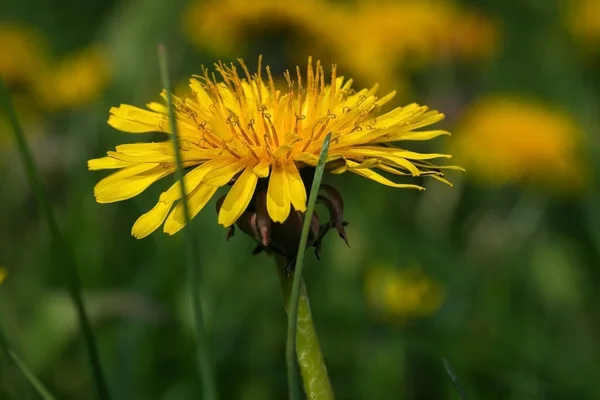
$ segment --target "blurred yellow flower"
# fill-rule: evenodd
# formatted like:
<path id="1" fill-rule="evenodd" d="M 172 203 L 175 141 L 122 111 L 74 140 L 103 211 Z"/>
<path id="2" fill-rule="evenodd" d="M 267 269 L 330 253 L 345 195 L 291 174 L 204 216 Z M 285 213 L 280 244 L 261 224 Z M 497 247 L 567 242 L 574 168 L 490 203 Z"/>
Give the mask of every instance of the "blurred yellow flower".
<path id="1" fill-rule="evenodd" d="M 4 267 L 0 266 L 0 284 L 2 284 L 6 278 L 8 274 L 7 269 Z"/>
<path id="2" fill-rule="evenodd" d="M 539 183 L 553 187 L 570 188 L 580 187 L 584 180 L 584 171 L 579 152 L 581 148 L 582 135 L 573 119 L 569 114 L 545 105 L 537 101 L 522 98 L 497 95 L 483 99 L 472 107 L 466 114 L 462 123 L 457 129 L 456 137 L 451 147 L 462 164 L 473 174 L 487 182 L 500 185 L 511 182 Z"/>
<path id="3" fill-rule="evenodd" d="M 36 85 L 35 92 L 43 105 L 50 110 L 55 110 L 67 108 L 76 108 L 90 103 L 98 98 L 110 80 L 111 68 L 109 61 L 104 52 L 98 47 L 90 47 L 70 56 L 51 66 L 43 72 Z"/>
<path id="4" fill-rule="evenodd" d="M 31 28 L 14 24 L 0 24 L 0 76 L 10 85 L 20 83 L 29 83 L 35 79 L 40 69 L 44 69 L 46 65 L 46 47 L 43 38 Z"/>
<path id="5" fill-rule="evenodd" d="M 286 72 L 287 90 L 277 90 L 268 66 L 265 81 L 259 58 L 258 72 L 252 76 L 243 61 L 239 60 L 240 66 L 219 64 L 215 66 L 223 81 L 205 70 L 203 75 L 189 79 L 193 95 L 184 99 L 173 96 L 179 130 L 184 167 L 189 169 L 185 177 L 192 217 L 202 209 L 220 187 L 233 184 L 220 207 L 218 222 L 226 227 L 233 225 L 249 206 L 258 187 L 268 188 L 264 205 L 270 219 L 277 223 L 284 223 L 293 211 L 305 212 L 307 199 L 306 189 L 300 173 L 301 167 L 316 167 L 325 136 L 331 131 L 332 135 L 328 158 L 333 173 L 351 172 L 384 185 L 398 188 L 423 189 L 420 185 L 394 182 L 375 171 L 406 177 L 430 176 L 445 183 L 441 169 L 459 167 L 435 165 L 428 160 L 451 157 L 444 154 L 428 154 L 413 152 L 397 147 L 401 143 L 427 140 L 450 133 L 440 130 L 416 131 L 442 120 L 444 115 L 425 106 L 411 104 L 380 114 L 380 108 L 394 97 L 394 91 L 382 97 L 376 97 L 377 86 L 357 91 L 351 89 L 352 81 L 338 76 L 334 65 L 327 85 L 324 69 L 318 61 L 315 67 L 310 58 L 304 75 L 298 66 L 294 75 Z M 175 161 L 171 141 L 120 145 L 106 157 L 88 161 L 89 170 L 112 169 L 120 170 L 99 181 L 94 190 L 98 203 L 110 203 L 128 199 L 138 195 L 155 182 L 175 172 Z M 156 206 L 137 220 L 131 233 L 138 238 L 145 237 L 164 224 L 164 231 L 169 234 L 177 233 L 185 224 L 179 183 L 175 183 L 170 189 L 162 193 Z M 128 105 L 112 108 L 108 123 L 115 128 L 130 133 L 157 132 L 171 133 L 165 104 L 150 103 L 147 110 Z"/>
<path id="6" fill-rule="evenodd" d="M 262 30 L 267 28 L 280 27 L 287 29 L 296 29 L 307 34 L 307 36 L 318 38 L 326 33 L 330 26 L 332 16 L 330 12 L 332 8 L 327 1 L 319 0 L 286 1 L 282 0 L 257 0 L 250 2 L 239 0 L 200 1 L 192 2 L 184 14 L 184 28 L 190 39 L 199 46 L 208 48 L 220 54 L 229 54 L 236 53 L 247 46 L 249 38 L 248 30 Z"/>
<path id="7" fill-rule="evenodd" d="M 337 60 L 361 82 L 377 81 L 385 88 L 402 86 L 399 81 L 399 72 L 407 70 L 410 66 L 421 65 L 432 58 L 452 56 L 470 59 L 486 56 L 494 51 L 497 38 L 495 25 L 482 16 L 457 8 L 451 0 L 405 0 L 401 1 L 383 0 L 359 1 L 350 4 L 324 0 L 289 1 L 275 0 L 259 0 L 255 2 L 247 2 L 240 0 L 221 0 L 223 1 L 194 2 L 184 16 L 186 31 L 193 42 L 223 55 L 228 55 L 245 49 L 253 31 L 262 32 L 269 28 L 285 27 L 301 36 L 303 45 L 326 56 Z"/>
<path id="8" fill-rule="evenodd" d="M 597 48 L 600 41 L 600 1 L 596 0 L 568 0 L 566 4 L 567 9 L 566 16 L 567 27 L 575 37 L 583 42 L 583 43 Z"/>
<path id="9" fill-rule="evenodd" d="M 368 269 L 365 282 L 365 294 L 368 305 L 375 311 L 387 317 L 398 318 L 422 317 L 434 314 L 443 304 L 445 297 L 444 288 L 425 274 L 420 268 L 415 266 L 404 269 L 399 269 L 387 264 L 375 264 L 372 268 Z"/>

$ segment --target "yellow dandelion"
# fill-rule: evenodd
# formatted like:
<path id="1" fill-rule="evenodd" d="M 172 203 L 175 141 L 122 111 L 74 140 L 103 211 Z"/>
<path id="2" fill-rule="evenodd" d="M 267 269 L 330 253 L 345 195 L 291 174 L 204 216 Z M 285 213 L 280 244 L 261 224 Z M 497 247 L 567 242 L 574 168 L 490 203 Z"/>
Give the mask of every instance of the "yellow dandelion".
<path id="1" fill-rule="evenodd" d="M 507 183 L 537 183 L 558 188 L 574 188 L 582 185 L 584 178 L 584 170 L 579 152 L 582 144 L 582 135 L 573 119 L 569 114 L 545 105 L 539 101 L 507 96 L 496 95 L 482 100 L 467 112 L 462 123 L 458 128 L 456 140 L 452 143 L 452 148 L 460 162 L 476 176 L 488 183 L 500 185 Z"/>
<path id="2" fill-rule="evenodd" d="M 324 139 L 328 133 L 333 134 L 327 162 L 332 173 L 351 172 L 387 186 L 412 189 L 424 189 L 416 184 L 395 182 L 379 172 L 397 176 L 430 176 L 447 183 L 439 168 L 459 168 L 435 166 L 428 160 L 451 157 L 445 154 L 423 154 L 392 146 L 400 142 L 428 140 L 449 133 L 442 130 L 415 131 L 444 119 L 443 114 L 416 104 L 397 108 L 387 113 L 380 113 L 380 109 L 394 97 L 394 92 L 379 98 L 375 95 L 377 87 L 352 91 L 352 81 L 337 76 L 335 65 L 332 70 L 330 84 L 325 83 L 325 71 L 318 61 L 314 67 L 310 59 L 304 77 L 298 67 L 295 74 L 285 73 L 287 88 L 282 91 L 276 89 L 270 68 L 266 66 L 266 81 L 259 60 L 258 72 L 252 76 L 243 61 L 239 60 L 240 67 L 219 63 L 216 68 L 222 80 L 205 70 L 202 76 L 194 76 L 189 80 L 193 96 L 174 99 L 183 164 L 188 171 L 185 177 L 188 202 L 193 217 L 205 206 L 219 188 L 231 184 L 229 192 L 220 205 L 218 222 L 226 227 L 233 225 L 248 207 L 258 186 L 266 188 L 266 211 L 273 222 L 284 223 L 292 211 L 302 212 L 306 211 L 307 191 L 299 170 L 316 166 Z M 87 165 L 91 170 L 120 169 L 96 184 L 94 192 L 98 203 L 110 203 L 132 198 L 160 179 L 173 173 L 176 168 L 171 141 L 162 142 L 119 145 L 104 158 L 90 160 Z M 147 236 L 164 223 L 164 232 L 174 234 L 185 225 L 182 209 L 180 186 L 176 183 L 161 195 L 155 207 L 137 220 L 131 232 L 138 239 Z M 108 124 L 117 129 L 129 133 L 170 132 L 166 105 L 153 102 L 147 105 L 148 110 L 125 104 L 111 109 Z"/>
<path id="3" fill-rule="evenodd" d="M 407 85 L 399 76 L 399 72 L 425 64 L 438 57 L 454 57 L 470 60 L 488 57 L 497 47 L 497 26 L 483 16 L 468 10 L 460 9 L 452 2 L 444 0 L 373 0 L 348 3 L 328 0 L 259 0 L 252 2 L 237 0 L 193 1 L 184 14 L 184 24 L 187 35 L 197 45 L 223 55 L 233 54 L 247 48 L 249 39 L 254 34 L 266 34 L 271 29 L 277 33 L 282 26 L 294 36 L 303 38 L 297 42 L 305 45 L 294 52 L 305 54 L 307 48 L 338 60 L 340 64 L 351 71 L 354 77 L 360 81 L 369 82 L 376 80 L 385 88 L 401 88 L 401 95 L 407 90 L 401 87 Z M 324 14 L 328 18 L 314 18 Z"/>
<path id="4" fill-rule="evenodd" d="M 35 31 L 31 28 L 14 24 L 0 24 L 0 49 L 2 49 L 0 56 L 0 75 L 9 85 L 15 83 L 29 83 L 36 77 L 39 70 L 45 68 L 46 62 L 46 46 L 42 37 Z"/>
<path id="5" fill-rule="evenodd" d="M 6 278 L 8 274 L 7 269 L 1 266 L 0 267 L 0 284 L 2 284 Z"/>
<path id="6" fill-rule="evenodd" d="M 368 270 L 365 281 L 365 294 L 367 302 L 371 309 L 388 316 L 407 318 L 432 315 L 442 306 L 445 296 L 443 287 L 424 273 L 421 268 L 414 266 L 404 269 L 399 269 L 387 264 L 377 264 Z"/>
<path id="7" fill-rule="evenodd" d="M 105 53 L 98 46 L 92 46 L 65 58 L 56 64 L 49 67 L 42 75 L 42 79 L 38 79 L 35 89 L 38 98 L 45 107 L 51 110 L 80 107 L 97 99 L 110 80 L 111 72 L 110 63 Z"/>
<path id="8" fill-rule="evenodd" d="M 248 45 L 248 31 L 268 27 L 286 27 L 308 38 L 323 38 L 337 14 L 331 3 L 320 0 L 285 1 L 277 0 L 256 0 L 252 2 L 236 0 L 205 1 L 191 2 L 189 7 L 183 15 L 184 19 L 183 24 L 188 37 L 199 46 L 206 47 L 221 54 L 227 54 L 239 51 Z M 315 18 L 316 15 L 327 15 L 329 18 Z"/>
<path id="9" fill-rule="evenodd" d="M 600 3 L 596 0 L 572 0 L 567 3 L 566 21 L 567 27 L 574 36 L 584 44 L 596 48 L 600 40 Z"/>

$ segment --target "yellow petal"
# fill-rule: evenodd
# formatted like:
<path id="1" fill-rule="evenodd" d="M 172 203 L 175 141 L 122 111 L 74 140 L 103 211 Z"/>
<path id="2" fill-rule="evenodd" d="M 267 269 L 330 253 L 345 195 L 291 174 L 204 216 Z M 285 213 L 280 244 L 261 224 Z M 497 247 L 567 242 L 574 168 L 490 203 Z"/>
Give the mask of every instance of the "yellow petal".
<path id="1" fill-rule="evenodd" d="M 116 146 L 115 150 L 119 153 L 125 154 L 136 155 L 150 153 L 152 154 L 172 151 L 173 145 L 170 141 L 164 141 L 162 142 L 136 143 L 123 144 Z"/>
<path id="2" fill-rule="evenodd" d="M 289 161 L 284 166 L 284 172 L 287 176 L 286 180 L 289 199 L 291 202 L 295 210 L 303 212 L 306 211 L 307 196 L 306 189 L 298 170 L 293 161 Z"/>
<path id="3" fill-rule="evenodd" d="M 218 218 L 218 222 L 224 226 L 228 227 L 235 223 L 246 209 L 254 193 L 258 179 L 258 177 L 253 171 L 254 166 L 248 166 L 240 176 L 239 176 L 227 195 L 221 207 Z"/>
<path id="4" fill-rule="evenodd" d="M 189 195 L 188 200 L 190 211 L 190 219 L 195 217 L 202 209 L 212 197 L 219 187 L 205 185 L 203 184 L 198 187 Z M 178 204 L 166 219 L 164 227 L 164 232 L 171 235 L 175 234 L 185 226 L 185 217 L 183 213 L 183 204 L 180 200 Z"/>
<path id="5" fill-rule="evenodd" d="M 110 157 L 103 157 L 101 158 L 88 160 L 88 170 L 92 170 L 115 169 L 127 167 L 133 164 L 130 162 L 118 160 L 114 158 Z"/>
<path id="6" fill-rule="evenodd" d="M 284 171 L 283 167 L 280 163 L 276 163 L 272 169 L 267 192 L 267 210 L 272 220 L 276 222 L 283 223 L 289 215 L 290 211 L 290 201 L 287 196 L 287 175 Z"/>
<path id="7" fill-rule="evenodd" d="M 426 160 L 438 158 L 444 158 L 449 159 L 453 157 L 447 154 L 431 153 L 420 153 L 403 150 L 400 150 L 393 153 L 395 156 L 413 160 Z"/>
<path id="8" fill-rule="evenodd" d="M 118 152 L 108 151 L 107 153 L 109 157 L 114 158 L 118 160 L 133 163 L 171 163 L 175 160 L 173 156 L 168 154 L 163 153 L 158 151 L 150 151 L 142 153 L 134 154 L 126 154 Z"/>
<path id="9" fill-rule="evenodd" d="M 155 102 L 151 102 L 146 105 L 150 110 L 163 114 L 167 115 L 168 113 L 168 107 L 163 104 Z"/>
<path id="10" fill-rule="evenodd" d="M 108 124 L 114 128 L 125 132 L 134 133 L 141 133 L 157 131 L 166 131 L 168 125 L 166 116 L 160 113 L 155 112 L 128 105 L 122 105 L 117 108 L 113 107 L 110 111 L 111 115 L 109 117 Z"/>
<path id="11" fill-rule="evenodd" d="M 395 166 L 401 167 L 411 172 L 413 176 L 420 176 L 420 170 L 409 161 L 404 158 L 398 156 L 395 151 L 391 152 L 382 147 L 380 148 L 373 147 L 373 148 L 358 147 L 356 148 L 341 149 L 339 152 L 349 158 L 358 158 L 363 159 L 366 157 L 378 158 Z"/>
<path id="12" fill-rule="evenodd" d="M 213 160 L 196 167 L 185 175 L 184 176 L 184 183 L 186 194 L 187 195 L 197 188 L 205 177 L 214 167 L 218 160 Z M 161 194 L 160 201 L 168 203 L 181 199 L 180 181 L 178 180 L 166 191 Z"/>
<path id="13" fill-rule="evenodd" d="M 139 217 L 132 228 L 131 234 L 135 237 L 139 239 L 146 237 L 156 230 L 164 221 L 173 204 L 160 201 L 154 206 L 153 209 Z"/>
<path id="14" fill-rule="evenodd" d="M 369 169 L 351 169 L 359 164 L 358 163 L 348 160 L 347 162 L 350 168 L 349 170 L 354 173 L 374 181 L 387 186 L 398 188 L 416 189 L 420 190 L 424 190 L 426 189 L 418 185 L 408 184 L 399 184 L 392 181 Z"/>
<path id="15" fill-rule="evenodd" d="M 432 179 L 433 178 L 448 185 L 448 186 L 453 187 L 453 184 L 449 181 L 441 176 L 437 175 L 432 175 Z"/>
<path id="16" fill-rule="evenodd" d="M 268 158 L 264 158 L 260 160 L 259 164 L 254 167 L 253 171 L 258 177 L 263 178 L 267 177 L 269 174 L 270 161 Z"/>
<path id="17" fill-rule="evenodd" d="M 242 160 L 237 159 L 232 162 L 231 159 L 221 165 L 216 167 L 204 178 L 203 182 L 208 185 L 221 187 L 226 184 L 239 172 L 248 165 L 248 160 L 240 159 Z"/>
<path id="18" fill-rule="evenodd" d="M 409 131 L 404 131 L 387 134 L 381 136 L 370 142 L 372 143 L 385 143 L 397 141 L 423 141 L 428 140 L 444 135 L 451 135 L 450 132 L 445 131 L 441 130 L 433 130 L 429 131 L 421 131 L 417 132 Z"/>
<path id="19" fill-rule="evenodd" d="M 103 179 L 94 187 L 94 192 L 97 202 L 102 203 L 110 203 L 125 200 L 133 197 L 145 190 L 153 183 L 165 176 L 173 172 L 173 168 L 166 168 L 159 164 L 140 164 L 122 169 Z"/>
<path id="20" fill-rule="evenodd" d="M 297 154 L 294 158 L 298 161 L 304 163 L 311 166 L 315 166 L 318 164 L 319 158 L 318 156 L 311 153 L 302 152 L 304 153 L 302 153 Z"/>

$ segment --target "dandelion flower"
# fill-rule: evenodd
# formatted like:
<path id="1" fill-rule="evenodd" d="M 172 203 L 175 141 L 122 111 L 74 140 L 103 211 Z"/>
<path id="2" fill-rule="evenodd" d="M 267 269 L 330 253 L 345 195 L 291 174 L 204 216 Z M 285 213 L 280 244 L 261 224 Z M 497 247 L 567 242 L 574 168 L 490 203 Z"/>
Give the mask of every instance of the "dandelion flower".
<path id="1" fill-rule="evenodd" d="M 0 284 L 2 284 L 6 278 L 8 274 L 7 269 L 1 266 L 0 267 Z"/>
<path id="2" fill-rule="evenodd" d="M 110 80 L 111 72 L 110 63 L 104 52 L 98 46 L 92 46 L 67 57 L 56 64 L 49 67 L 42 75 L 42 79 L 38 79 L 35 91 L 40 101 L 49 109 L 54 110 L 79 107 L 88 104 L 98 98 Z"/>
<path id="3" fill-rule="evenodd" d="M 0 76 L 9 84 L 18 84 L 29 83 L 34 80 L 39 70 L 44 68 L 47 62 L 46 55 L 46 46 L 42 37 L 34 30 L 28 27 L 14 24 L 0 24 L 0 47 L 2 50 L 0 57 Z"/>
<path id="4" fill-rule="evenodd" d="M 588 46 L 591 50 L 595 50 L 600 40 L 600 3 L 596 0 L 574 0 L 568 3 L 565 21 L 568 29 L 584 46 Z"/>
<path id="5" fill-rule="evenodd" d="M 565 112 L 548 106 L 539 101 L 511 96 L 495 95 L 481 100 L 467 112 L 462 123 L 457 129 L 457 138 L 452 144 L 452 150 L 463 165 L 473 171 L 473 175 L 489 184 L 498 185 L 514 183 L 539 184 L 555 188 L 575 188 L 582 185 L 584 178 L 584 170 L 580 155 L 582 143 L 582 135 L 572 116 Z"/>
<path id="6" fill-rule="evenodd" d="M 333 173 L 350 172 L 387 186 L 410 189 L 424 189 L 416 183 L 399 183 L 380 173 L 404 177 L 430 176 L 447 183 L 440 169 L 457 167 L 436 167 L 430 160 L 451 157 L 445 154 L 416 153 L 393 145 L 402 142 L 428 140 L 449 133 L 442 130 L 416 131 L 443 119 L 444 115 L 414 103 L 382 114 L 379 109 L 394 97 L 393 92 L 381 97 L 375 95 L 377 87 L 355 91 L 351 89 L 352 81 L 337 76 L 333 66 L 329 85 L 320 62 L 314 66 L 310 59 L 304 77 L 298 67 L 294 73 L 286 72 L 287 88 L 277 90 L 269 66 L 263 74 L 259 59 L 258 73 L 252 75 L 241 59 L 240 66 L 219 64 L 215 67 L 222 79 L 204 69 L 203 75 L 190 78 L 190 87 L 194 95 L 187 98 L 173 97 L 185 175 L 186 194 L 193 217 L 204 207 L 220 187 L 231 185 L 227 196 L 219 202 L 218 223 L 229 228 L 243 215 L 259 191 L 263 194 L 265 216 L 276 226 L 286 222 L 292 213 L 301 213 L 306 210 L 307 190 L 301 172 L 316 167 L 325 136 L 330 132 L 332 136 L 327 168 Z M 175 160 L 171 142 L 125 144 L 118 146 L 105 157 L 88 161 L 89 170 L 119 169 L 96 184 L 94 192 L 98 203 L 110 203 L 128 199 L 138 195 L 155 182 L 175 172 Z M 137 220 L 131 232 L 137 238 L 145 237 L 163 225 L 165 233 L 174 234 L 185 225 L 179 184 L 175 183 L 160 195 L 157 205 Z M 166 105 L 152 102 L 147 110 L 125 104 L 110 110 L 109 125 L 119 130 L 131 133 L 160 132 L 171 133 Z M 334 213 L 341 202 L 332 201 L 331 209 Z"/>
<path id="7" fill-rule="evenodd" d="M 442 306 L 445 296 L 443 287 L 428 276 L 419 267 L 415 266 L 404 269 L 395 268 L 391 265 L 377 263 L 367 271 L 365 283 L 365 296 L 370 308 L 387 317 L 401 318 L 429 316 L 433 314 Z"/>

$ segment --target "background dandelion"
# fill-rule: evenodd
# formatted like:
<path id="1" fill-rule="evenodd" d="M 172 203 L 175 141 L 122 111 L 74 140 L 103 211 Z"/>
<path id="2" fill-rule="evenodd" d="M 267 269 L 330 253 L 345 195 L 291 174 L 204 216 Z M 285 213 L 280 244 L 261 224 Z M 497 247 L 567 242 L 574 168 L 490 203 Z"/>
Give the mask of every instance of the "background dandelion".
<path id="1" fill-rule="evenodd" d="M 327 175 L 325 181 L 344 193 L 346 228 L 351 248 L 332 234 L 324 239 L 320 262 L 307 252 L 305 275 L 321 345 L 337 398 L 450 399 L 458 397 L 440 359 L 448 359 L 469 398 L 496 399 L 600 399 L 596 378 L 600 374 L 599 335 L 600 202 L 598 133 L 600 101 L 600 45 L 594 0 L 512 2 L 499 0 L 305 1 L 93 1 L 83 7 L 34 0 L 0 4 L 0 74 L 7 82 L 66 237 L 72 244 L 113 398 L 193 399 L 197 394 L 192 324 L 181 251 L 182 235 L 154 234 L 142 241 L 130 237 L 131 226 L 173 182 L 158 183 L 127 202 L 99 206 L 92 193 L 99 176 L 86 170 L 86 162 L 127 141 L 137 143 L 141 138 L 120 133 L 106 124 L 108 110 L 119 103 L 142 105 L 161 98 L 155 45 L 161 40 L 169 49 L 173 80 L 178 83 L 219 59 L 229 63 L 242 56 L 251 65 L 260 53 L 277 78 L 312 55 L 327 67 L 337 61 L 339 74 L 353 78 L 358 89 L 380 82 L 380 93 L 399 90 L 389 109 L 414 101 L 447 114 L 438 127 L 454 134 L 414 145 L 415 152 L 453 154 L 452 164 L 465 166 L 468 173 L 452 175 L 453 189 L 432 179 L 421 179 L 425 192 L 389 190 L 365 179 Z M 75 317 L 52 259 L 51 245 L 3 118 L 0 124 L 0 262 L 11 269 L 0 290 L 0 322 L 13 349 L 58 399 L 88 399 L 93 390 Z M 284 359 L 285 318 L 277 281 L 265 255 L 250 256 L 254 243 L 242 234 L 227 240 L 214 212 L 220 192 L 190 224 L 199 238 L 203 306 L 222 399 L 283 399 L 287 392 Z M 33 398 L 32 387 L 3 354 L 0 358 L 0 399 Z M 176 95 L 189 96 L 186 86 L 177 84 Z M 148 141 L 164 141 L 164 136 L 149 134 Z"/>

